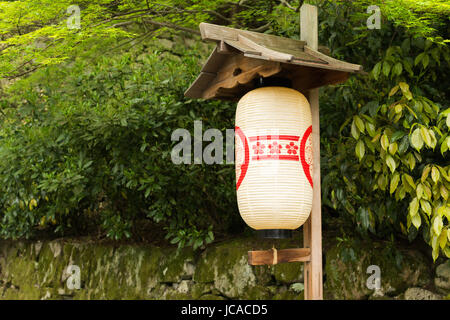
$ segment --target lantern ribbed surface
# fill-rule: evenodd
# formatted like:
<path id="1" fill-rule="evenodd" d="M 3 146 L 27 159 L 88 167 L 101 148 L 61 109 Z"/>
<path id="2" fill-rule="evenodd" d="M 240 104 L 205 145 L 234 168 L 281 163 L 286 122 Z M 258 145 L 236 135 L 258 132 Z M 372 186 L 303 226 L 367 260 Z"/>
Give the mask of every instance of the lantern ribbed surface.
<path id="1" fill-rule="evenodd" d="M 310 213 L 312 204 L 312 164 L 311 113 L 309 104 L 304 95 L 293 89 L 282 87 L 263 87 L 251 91 L 242 97 L 238 103 L 236 113 L 236 141 L 235 145 L 236 159 L 236 182 L 238 206 L 241 216 L 248 225 L 256 230 L 271 229 L 297 229 L 306 221 Z"/>

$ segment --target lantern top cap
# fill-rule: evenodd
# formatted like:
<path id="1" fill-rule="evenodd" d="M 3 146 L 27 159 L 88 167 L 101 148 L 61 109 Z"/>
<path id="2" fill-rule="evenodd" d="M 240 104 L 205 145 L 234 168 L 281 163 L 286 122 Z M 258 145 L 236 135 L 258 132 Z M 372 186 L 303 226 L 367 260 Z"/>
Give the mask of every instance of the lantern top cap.
<path id="1" fill-rule="evenodd" d="M 348 73 L 364 73 L 362 66 L 335 59 L 325 54 L 327 48 L 319 47 L 318 51 L 312 49 L 303 41 L 266 34 L 205 23 L 200 23 L 200 30 L 202 39 L 217 42 L 216 47 L 207 60 L 202 69 L 199 76 L 185 93 L 186 97 L 195 98 L 233 100 L 238 100 L 242 95 L 256 87 L 255 80 L 259 77 L 276 77 L 289 79 L 293 84 L 293 88 L 300 91 L 307 90 L 330 84 L 344 82 L 348 77 Z"/>

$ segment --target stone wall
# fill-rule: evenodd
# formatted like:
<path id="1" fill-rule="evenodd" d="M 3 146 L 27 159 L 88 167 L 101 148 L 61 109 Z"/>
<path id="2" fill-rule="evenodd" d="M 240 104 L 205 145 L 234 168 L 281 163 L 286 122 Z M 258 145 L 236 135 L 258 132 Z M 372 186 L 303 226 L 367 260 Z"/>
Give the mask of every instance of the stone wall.
<path id="1" fill-rule="evenodd" d="M 85 241 L 64 240 L 39 242 L 11 241 L 0 241 L 0 299 L 303 299 L 303 263 L 282 264 L 274 266 L 248 266 L 247 261 L 247 250 L 252 249 L 271 248 L 271 243 L 258 241 L 254 239 L 236 239 L 215 244 L 195 252 L 190 249 L 163 248 L 149 245 L 111 245 Z M 434 267 L 419 251 L 387 248 L 382 244 L 356 242 L 350 245 L 332 244 L 326 249 L 324 270 L 325 274 L 324 296 L 329 299 L 430 298 L 442 298 L 449 294 L 450 279 L 448 262 L 438 268 L 439 274 L 435 277 Z M 369 290 L 366 285 L 368 265 L 380 265 L 382 286 L 380 290 Z M 70 264 L 80 267 L 80 289 L 69 289 L 67 283 L 70 276 L 65 270 Z M 279 248 L 296 247 L 291 240 L 279 242 Z"/>

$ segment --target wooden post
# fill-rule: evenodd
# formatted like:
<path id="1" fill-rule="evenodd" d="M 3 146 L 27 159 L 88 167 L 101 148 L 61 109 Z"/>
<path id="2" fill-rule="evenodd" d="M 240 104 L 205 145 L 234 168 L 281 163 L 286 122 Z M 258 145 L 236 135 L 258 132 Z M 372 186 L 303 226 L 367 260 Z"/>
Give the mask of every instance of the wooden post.
<path id="1" fill-rule="evenodd" d="M 304 233 L 304 248 L 311 248 L 311 258 L 309 262 L 305 262 L 304 271 L 305 293 L 305 300 L 319 300 L 323 299 L 322 251 L 321 203 L 320 164 L 320 136 L 319 113 L 319 89 L 311 89 L 308 94 L 308 98 L 311 106 L 312 118 L 313 163 L 313 196 L 312 211 L 310 216 L 304 225 L 303 229 Z M 317 7 L 309 4 L 304 4 L 300 10 L 300 38 L 305 41 L 310 48 L 314 50 L 318 50 L 318 20 Z"/>

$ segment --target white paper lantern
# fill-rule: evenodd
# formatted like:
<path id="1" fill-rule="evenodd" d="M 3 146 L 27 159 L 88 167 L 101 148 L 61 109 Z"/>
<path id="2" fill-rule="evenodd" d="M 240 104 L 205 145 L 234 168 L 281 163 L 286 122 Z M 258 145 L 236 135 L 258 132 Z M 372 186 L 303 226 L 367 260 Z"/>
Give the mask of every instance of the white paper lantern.
<path id="1" fill-rule="evenodd" d="M 313 157 L 311 136 L 312 124 L 310 106 L 305 96 L 296 90 L 284 87 L 262 87 L 251 91 L 244 95 L 238 103 L 236 113 L 236 135 L 235 152 L 236 186 L 239 211 L 245 222 L 254 229 L 259 230 L 288 229 L 293 230 L 301 226 L 307 219 L 311 211 L 312 201 L 312 161 Z"/>

